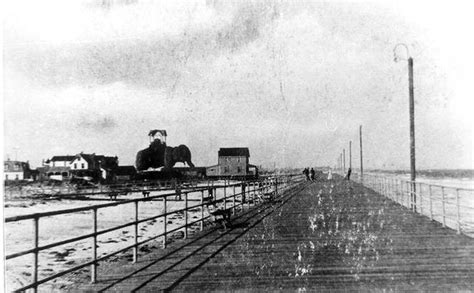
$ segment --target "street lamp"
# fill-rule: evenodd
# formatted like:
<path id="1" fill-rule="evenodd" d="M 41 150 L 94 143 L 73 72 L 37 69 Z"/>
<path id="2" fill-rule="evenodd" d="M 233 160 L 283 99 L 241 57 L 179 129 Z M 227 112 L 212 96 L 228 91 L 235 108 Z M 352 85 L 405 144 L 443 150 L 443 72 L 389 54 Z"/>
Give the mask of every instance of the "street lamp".
<path id="1" fill-rule="evenodd" d="M 413 58 L 410 56 L 408 46 L 402 43 L 400 43 L 395 46 L 393 50 L 394 54 L 394 61 L 397 62 L 400 60 L 404 60 L 397 55 L 396 51 L 398 47 L 404 47 L 406 50 L 406 54 L 408 63 L 409 83 L 409 101 L 410 135 L 410 171 L 411 189 L 412 205 L 412 209 L 416 210 L 416 187 L 415 182 L 416 178 L 415 157 L 415 141 L 414 108 L 414 97 L 413 74 Z"/>

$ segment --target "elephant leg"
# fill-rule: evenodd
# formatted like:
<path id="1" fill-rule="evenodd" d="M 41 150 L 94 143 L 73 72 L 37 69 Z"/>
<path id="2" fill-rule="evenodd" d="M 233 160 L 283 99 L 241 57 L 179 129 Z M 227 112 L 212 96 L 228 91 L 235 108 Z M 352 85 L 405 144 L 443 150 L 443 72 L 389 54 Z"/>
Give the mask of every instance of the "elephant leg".
<path id="1" fill-rule="evenodd" d="M 164 166 L 166 168 L 171 168 L 175 165 L 175 161 L 173 159 L 172 151 L 167 149 L 166 153 L 165 151 Z"/>
<path id="2" fill-rule="evenodd" d="M 194 168 L 195 167 L 193 163 L 192 163 L 190 159 L 189 159 L 185 162 L 187 163 L 189 167 Z"/>

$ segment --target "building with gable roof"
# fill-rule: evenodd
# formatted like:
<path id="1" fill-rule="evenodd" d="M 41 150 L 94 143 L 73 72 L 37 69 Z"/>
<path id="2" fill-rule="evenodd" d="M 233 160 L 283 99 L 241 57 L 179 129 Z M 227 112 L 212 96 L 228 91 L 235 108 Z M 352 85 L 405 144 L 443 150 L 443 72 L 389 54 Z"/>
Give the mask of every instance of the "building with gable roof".
<path id="1" fill-rule="evenodd" d="M 4 171 L 5 181 L 18 180 L 34 180 L 36 176 L 35 170 L 31 170 L 30 167 L 29 162 L 15 161 L 13 161 L 9 159 L 7 159 L 4 163 Z"/>
<path id="2" fill-rule="evenodd" d="M 106 156 L 102 155 L 78 153 L 70 163 L 71 168 L 71 172 L 74 176 L 81 177 L 91 177 L 96 180 L 112 180 L 114 175 L 114 170 L 118 169 L 118 157 Z"/>
<path id="3" fill-rule="evenodd" d="M 210 177 L 243 177 L 258 176 L 258 170 L 256 166 L 249 164 L 249 158 L 250 156 L 249 149 L 245 147 L 234 147 L 232 148 L 220 148 L 218 152 L 218 164 L 213 166 L 208 167 L 206 171 L 206 175 Z"/>

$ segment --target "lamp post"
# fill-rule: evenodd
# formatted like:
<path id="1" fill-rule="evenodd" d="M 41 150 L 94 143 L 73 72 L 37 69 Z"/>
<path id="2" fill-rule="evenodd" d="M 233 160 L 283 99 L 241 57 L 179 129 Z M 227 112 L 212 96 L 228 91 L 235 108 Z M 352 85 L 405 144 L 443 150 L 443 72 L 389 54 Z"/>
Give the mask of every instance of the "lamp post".
<path id="1" fill-rule="evenodd" d="M 411 189 L 412 209 L 416 212 L 416 186 L 415 182 L 416 178 L 415 157 L 415 140 L 414 101 L 413 71 L 413 59 L 410 55 L 407 45 L 402 43 L 398 43 L 393 49 L 394 53 L 394 61 L 397 62 L 402 59 L 396 54 L 396 50 L 399 46 L 406 48 L 406 54 L 408 63 L 409 85 L 409 103 L 410 137 L 410 171 Z"/>

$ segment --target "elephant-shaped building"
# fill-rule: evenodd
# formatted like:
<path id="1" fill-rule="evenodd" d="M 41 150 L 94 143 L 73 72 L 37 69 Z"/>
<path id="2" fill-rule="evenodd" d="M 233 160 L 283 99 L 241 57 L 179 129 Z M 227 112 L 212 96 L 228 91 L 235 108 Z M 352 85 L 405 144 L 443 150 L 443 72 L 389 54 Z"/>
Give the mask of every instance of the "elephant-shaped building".
<path id="1" fill-rule="evenodd" d="M 162 167 L 167 168 L 172 168 L 178 162 L 186 163 L 189 167 L 194 168 L 194 165 L 191 160 L 191 153 L 189 149 L 186 145 L 180 145 L 176 147 L 170 147 L 165 144 L 167 143 L 158 139 L 153 139 L 148 148 L 139 151 L 136 156 L 136 165 L 137 171 L 142 171 L 146 170 L 150 168 L 158 168 Z M 150 137 L 154 137 L 155 132 L 151 131 L 150 133 Z"/>

